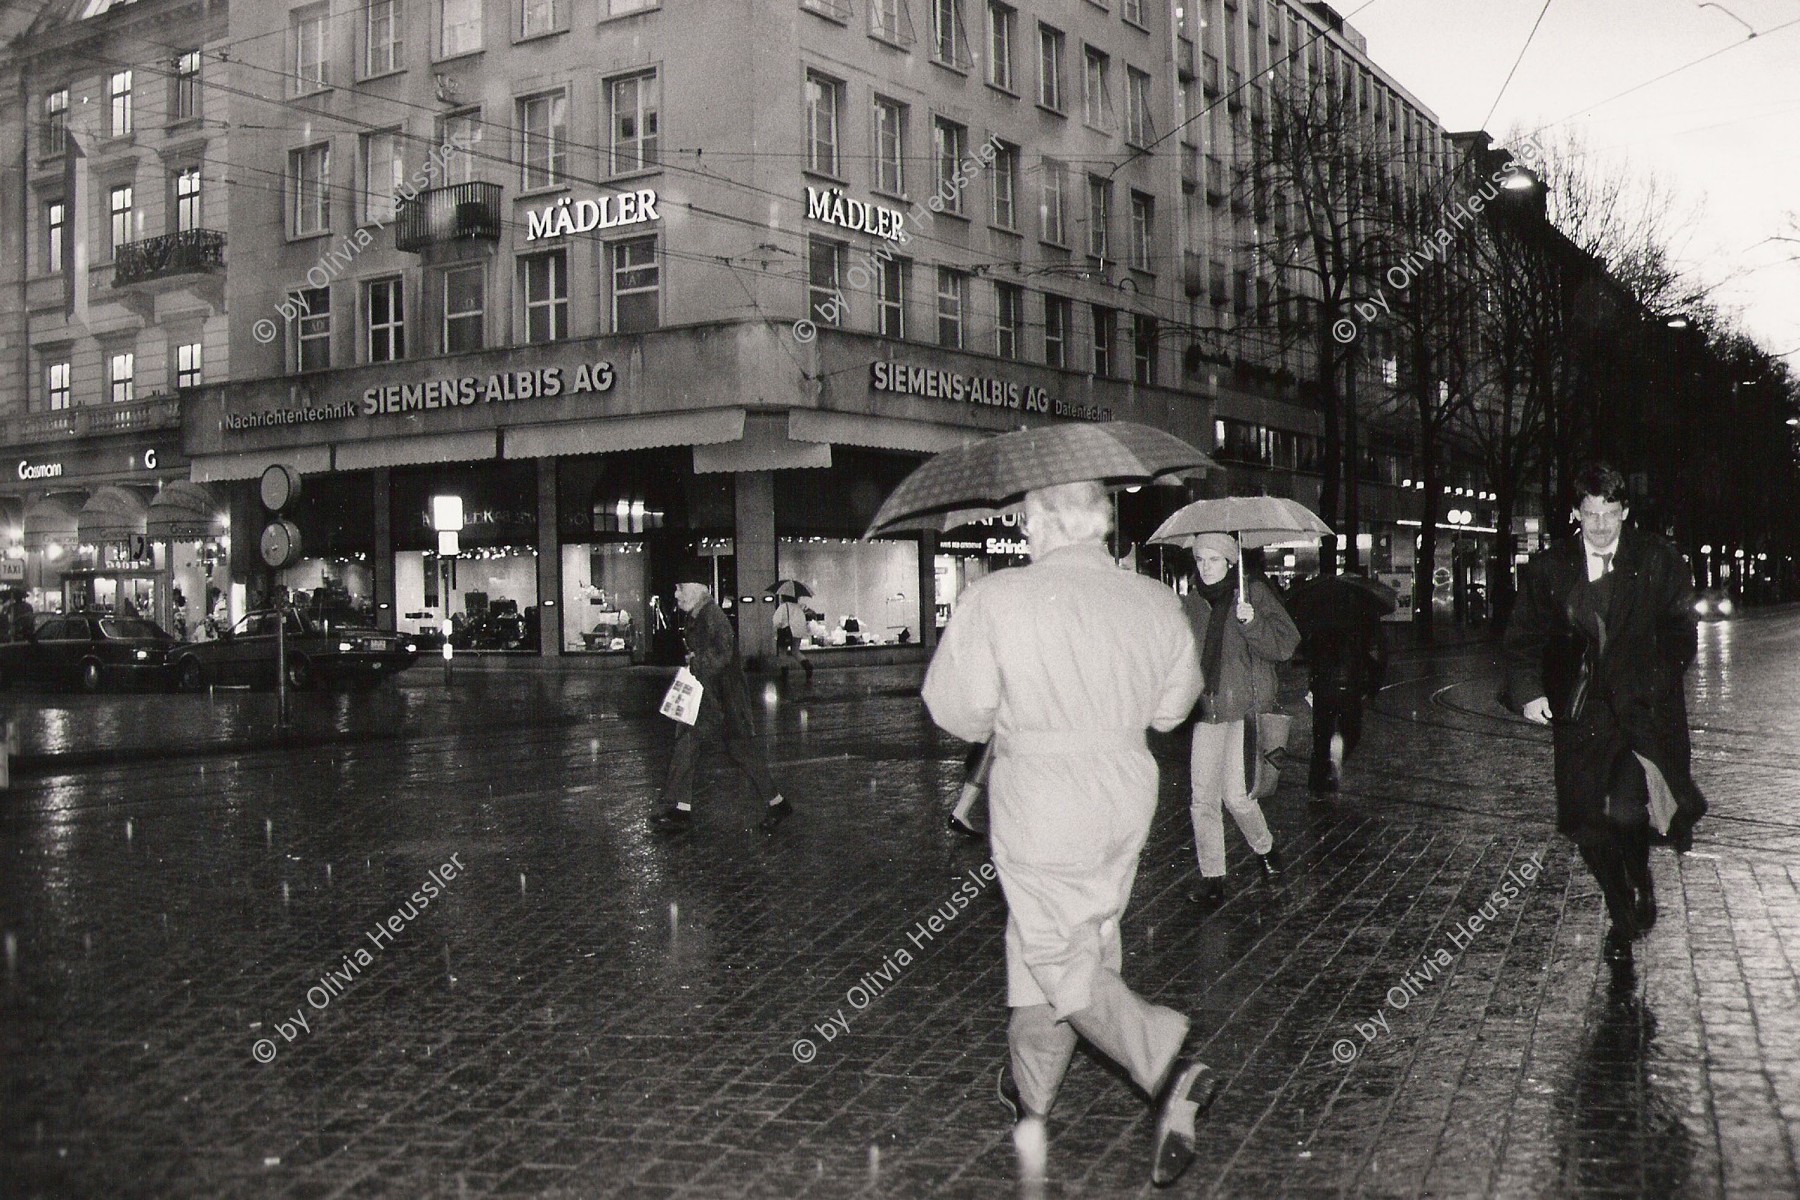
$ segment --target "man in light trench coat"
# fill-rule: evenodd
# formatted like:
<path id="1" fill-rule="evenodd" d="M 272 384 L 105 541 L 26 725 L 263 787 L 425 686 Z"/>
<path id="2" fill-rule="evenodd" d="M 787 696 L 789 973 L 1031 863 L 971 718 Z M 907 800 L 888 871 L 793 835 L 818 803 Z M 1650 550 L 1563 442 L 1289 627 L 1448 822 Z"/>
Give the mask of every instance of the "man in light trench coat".
<path id="1" fill-rule="evenodd" d="M 1111 504 L 1099 483 L 1073 483 L 1030 492 L 1025 499 L 1025 525 L 1033 563 L 982 578 L 962 593 L 928 671 L 922 694 L 936 724 L 963 740 L 997 742 L 990 784 L 990 828 L 994 860 L 1009 908 L 1006 940 L 1011 1075 L 1001 1069 L 1000 1093 L 1020 1121 L 1041 1122 L 1051 1108 L 1080 1036 L 1120 1064 L 1159 1107 L 1151 1174 L 1158 1186 L 1174 1182 L 1192 1159 L 1195 1119 L 1210 1102 L 1217 1082 L 1208 1067 L 1181 1054 L 1189 1023 L 1184 1015 L 1140 998 L 1123 981 L 1120 925 L 1157 800 L 1157 767 L 1146 745 L 1145 729 L 1171 730 L 1188 715 L 1203 685 L 1194 640 L 1177 598 L 1159 582 L 1117 568 L 1105 547 Z"/>

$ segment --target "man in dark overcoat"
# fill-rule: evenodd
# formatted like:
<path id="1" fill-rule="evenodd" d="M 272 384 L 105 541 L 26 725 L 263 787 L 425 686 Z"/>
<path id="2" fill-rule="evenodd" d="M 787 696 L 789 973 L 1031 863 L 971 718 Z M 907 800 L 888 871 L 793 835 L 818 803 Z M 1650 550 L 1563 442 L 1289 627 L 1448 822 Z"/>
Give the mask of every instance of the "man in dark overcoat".
<path id="1" fill-rule="evenodd" d="M 668 806 L 653 819 L 659 830 L 676 831 L 688 827 L 691 821 L 694 780 L 702 752 L 709 744 L 718 746 L 742 775 L 747 778 L 765 809 L 759 828 L 769 834 L 793 813 L 793 806 L 778 792 L 754 738 L 755 734 L 747 688 L 731 622 L 711 595 L 703 565 L 685 567 L 675 588 L 676 605 L 682 614 L 687 666 L 703 688 L 698 716 L 692 727 L 681 723 L 673 746 L 665 790 Z"/>
<path id="2" fill-rule="evenodd" d="M 1611 922 L 1604 949 L 1612 963 L 1630 963 L 1630 942 L 1648 932 L 1657 917 L 1648 854 L 1654 828 L 1680 852 L 1691 845 L 1693 826 L 1707 806 L 1692 778 L 1683 677 L 1698 645 L 1689 567 L 1670 544 L 1626 524 L 1625 481 L 1615 469 L 1599 463 L 1583 466 L 1575 479 L 1580 536 L 1560 542 L 1534 556 L 1526 567 L 1504 640 L 1509 695 L 1529 721 L 1552 725 L 1558 830 L 1573 840 L 1603 891 Z"/>

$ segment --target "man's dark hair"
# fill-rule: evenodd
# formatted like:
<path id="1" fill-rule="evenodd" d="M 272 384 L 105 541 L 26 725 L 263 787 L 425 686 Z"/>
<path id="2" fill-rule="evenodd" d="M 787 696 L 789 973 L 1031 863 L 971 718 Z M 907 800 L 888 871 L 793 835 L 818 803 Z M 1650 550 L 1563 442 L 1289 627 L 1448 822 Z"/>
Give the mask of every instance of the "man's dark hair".
<path id="1" fill-rule="evenodd" d="M 1628 498 L 1625 478 L 1616 468 L 1603 461 L 1592 461 L 1582 465 L 1577 471 L 1572 482 L 1577 508 L 1583 497 L 1593 497 L 1606 502 L 1626 503 Z"/>

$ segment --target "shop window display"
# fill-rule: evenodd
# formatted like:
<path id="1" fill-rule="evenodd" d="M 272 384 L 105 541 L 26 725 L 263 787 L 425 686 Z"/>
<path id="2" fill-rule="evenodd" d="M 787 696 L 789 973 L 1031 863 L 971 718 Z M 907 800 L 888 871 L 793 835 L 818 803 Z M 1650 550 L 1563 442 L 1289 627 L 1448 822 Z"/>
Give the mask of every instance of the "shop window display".
<path id="1" fill-rule="evenodd" d="M 844 538 L 815 536 L 780 538 L 778 550 L 779 576 L 802 581 L 814 594 L 801 600 L 809 615 L 807 647 L 918 643 L 918 544 L 910 540 L 865 542 Z"/>
<path id="2" fill-rule="evenodd" d="M 562 549 L 562 578 L 563 600 L 562 633 L 564 651 L 575 653 L 643 654 L 642 642 L 649 619 L 648 572 L 644 545 L 640 540 L 589 544 L 566 545 Z"/>
<path id="3" fill-rule="evenodd" d="M 537 652 L 540 644 L 540 619 L 537 594 L 537 552 L 534 546 L 501 545 L 466 549 L 452 564 L 448 600 L 451 645 L 461 650 Z M 402 632 L 436 634 L 441 630 L 447 608 L 441 590 L 443 576 L 438 556 L 432 551 L 402 551 L 395 555 L 396 596 L 401 615 L 396 625 Z"/>

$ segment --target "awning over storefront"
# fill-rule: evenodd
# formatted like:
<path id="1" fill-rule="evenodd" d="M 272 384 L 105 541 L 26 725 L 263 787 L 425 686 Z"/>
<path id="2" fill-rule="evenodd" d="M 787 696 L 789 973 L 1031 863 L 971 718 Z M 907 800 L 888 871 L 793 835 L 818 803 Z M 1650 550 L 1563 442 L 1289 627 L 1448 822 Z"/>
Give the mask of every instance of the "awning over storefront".
<path id="1" fill-rule="evenodd" d="M 228 503 L 204 484 L 176 480 L 164 486 L 151 502 L 147 513 L 145 532 L 152 540 L 173 541 L 224 537 L 229 531 Z"/>
<path id="2" fill-rule="evenodd" d="M 86 546 L 126 540 L 131 537 L 145 535 L 148 503 L 140 493 L 120 486 L 108 485 L 98 489 L 81 509 L 77 518 L 78 540 Z"/>
<path id="3" fill-rule="evenodd" d="M 965 445 L 986 435 L 987 431 L 890 417 L 817 410 L 791 410 L 788 419 L 788 436 L 795 440 L 927 453 L 935 453 Z"/>
<path id="4" fill-rule="evenodd" d="M 741 439 L 705 445 L 696 445 L 692 451 L 694 470 L 699 473 L 722 472 L 753 472 L 769 470 L 803 468 L 829 468 L 832 464 L 830 445 L 826 443 L 792 440 L 788 435 L 787 420 L 780 414 L 757 413 L 747 418 Z"/>
<path id="5" fill-rule="evenodd" d="M 536 425 L 506 429 L 504 439 L 504 456 L 509 459 L 538 458 L 647 449 L 681 445 L 696 446 L 735 442 L 744 437 L 745 409 L 733 407 L 669 413 L 644 414 L 576 423 Z"/>
<path id="6" fill-rule="evenodd" d="M 272 449 L 196 457 L 190 465 L 190 478 L 197 482 L 205 482 L 259 479 L 268 466 L 277 463 L 286 463 L 305 475 L 330 473 L 332 466 L 330 448 L 326 445 L 294 449 Z"/>
<path id="7" fill-rule="evenodd" d="M 25 509 L 25 549 L 40 550 L 53 543 L 68 551 L 75 548 L 76 511 L 67 502 L 54 495 L 27 505 Z"/>
<path id="8" fill-rule="evenodd" d="M 339 471 L 423 464 L 488 460 L 496 457 L 496 434 L 492 429 L 471 432 L 379 439 L 362 442 L 340 443 L 334 446 L 334 468 Z"/>

